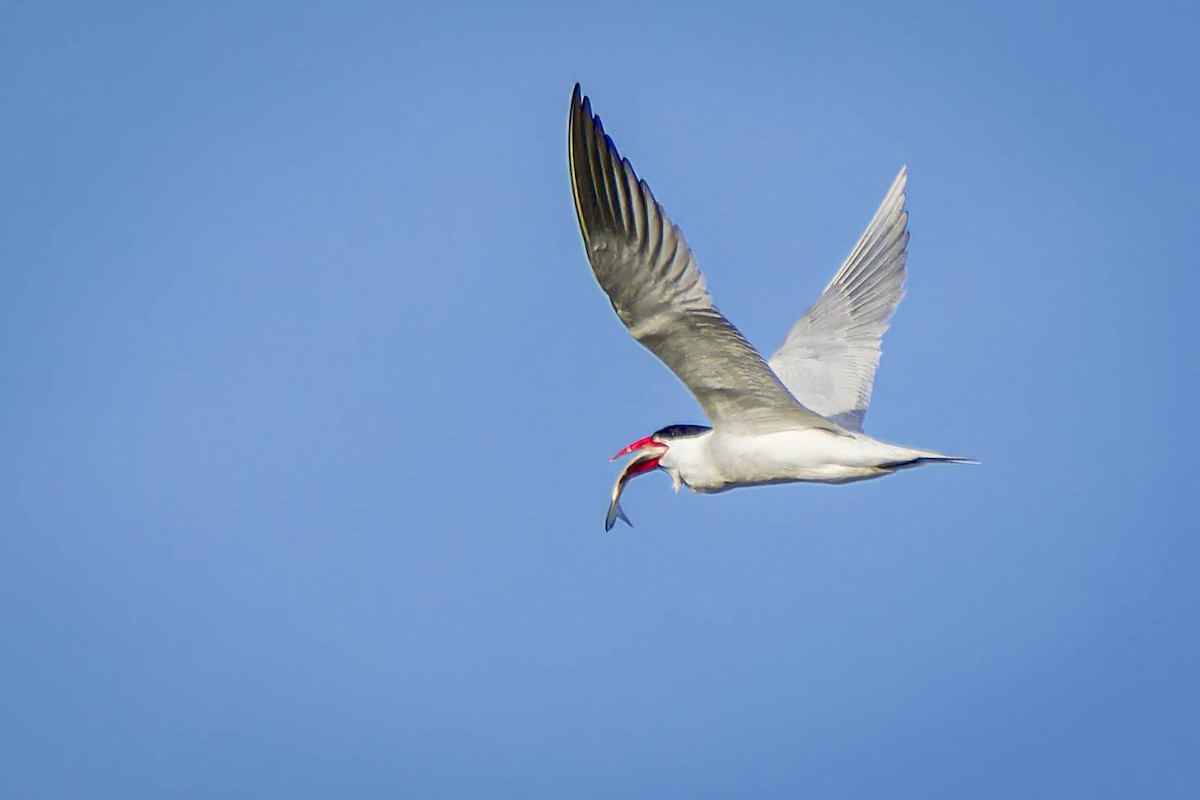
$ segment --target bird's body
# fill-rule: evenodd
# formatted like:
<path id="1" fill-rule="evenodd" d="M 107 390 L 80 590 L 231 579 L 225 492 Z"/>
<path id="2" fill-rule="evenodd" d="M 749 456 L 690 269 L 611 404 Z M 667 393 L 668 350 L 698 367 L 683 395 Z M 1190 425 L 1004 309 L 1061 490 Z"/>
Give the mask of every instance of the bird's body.
<path id="1" fill-rule="evenodd" d="M 794 327 L 768 363 L 715 307 L 684 237 L 614 145 L 577 85 L 572 99 L 568 138 L 569 160 L 576 210 L 590 263 L 617 314 L 635 338 L 661 359 L 694 393 L 713 425 L 671 425 L 624 448 L 617 456 L 636 453 L 616 481 L 605 528 L 624 518 L 618 498 L 630 478 L 658 468 L 669 472 L 676 485 L 711 494 L 738 487 L 795 482 L 848 483 L 927 463 L 968 460 L 884 443 L 861 432 L 880 352 L 880 340 L 903 294 L 908 238 L 905 199 L 906 172 L 902 169 L 861 239 L 820 297 Z"/>
<path id="2" fill-rule="evenodd" d="M 743 434 L 714 431 L 694 437 L 673 440 L 657 465 L 671 475 L 677 486 L 683 485 L 698 493 L 715 493 L 734 488 L 797 482 L 846 483 L 879 477 L 899 469 L 927 462 L 959 460 L 931 452 L 891 445 L 862 434 L 848 431 L 829 431 L 816 428 L 800 428 L 764 434 Z"/>

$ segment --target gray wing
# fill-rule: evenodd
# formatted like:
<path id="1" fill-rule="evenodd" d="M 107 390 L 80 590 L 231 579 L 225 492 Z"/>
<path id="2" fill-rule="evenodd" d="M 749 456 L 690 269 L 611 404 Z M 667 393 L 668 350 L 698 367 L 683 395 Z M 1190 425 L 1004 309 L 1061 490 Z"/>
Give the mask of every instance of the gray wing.
<path id="1" fill-rule="evenodd" d="M 837 429 L 831 423 L 800 405 L 766 364 L 761 355 L 713 305 L 700 272 L 679 228 L 672 224 L 644 181 L 639 180 L 628 160 L 623 160 L 576 84 L 570 110 L 568 148 L 574 200 L 587 254 L 598 282 L 632 335 L 667 365 L 693 393 L 714 426 L 758 431 L 803 426 Z"/>
<path id="2" fill-rule="evenodd" d="M 859 431 L 871 397 L 873 381 L 881 352 L 881 339 L 903 295 L 907 256 L 906 168 L 902 168 L 861 239 L 816 303 L 800 319 L 768 363 L 797 400 L 809 408 L 848 429 Z"/>

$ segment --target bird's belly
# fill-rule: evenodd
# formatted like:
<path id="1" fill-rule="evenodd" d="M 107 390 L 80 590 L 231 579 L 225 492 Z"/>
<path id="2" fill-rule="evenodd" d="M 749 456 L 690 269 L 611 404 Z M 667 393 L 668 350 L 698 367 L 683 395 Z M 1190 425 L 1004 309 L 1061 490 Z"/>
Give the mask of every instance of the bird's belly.
<path id="1" fill-rule="evenodd" d="M 717 468 L 710 479 L 692 487 L 698 492 L 714 492 L 736 487 L 806 481 L 812 482 L 839 483 L 868 479 L 885 473 L 857 437 L 834 434 L 818 430 L 773 433 L 767 436 L 715 438 L 710 444 L 710 453 Z"/>

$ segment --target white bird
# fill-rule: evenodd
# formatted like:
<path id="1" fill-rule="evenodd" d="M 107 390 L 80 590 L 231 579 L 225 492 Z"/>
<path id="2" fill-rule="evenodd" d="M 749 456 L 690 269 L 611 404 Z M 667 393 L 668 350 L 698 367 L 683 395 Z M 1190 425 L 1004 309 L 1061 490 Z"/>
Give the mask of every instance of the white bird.
<path id="1" fill-rule="evenodd" d="M 768 363 L 714 305 L 685 238 L 615 146 L 576 83 L 569 115 L 568 150 L 574 201 L 586 251 L 597 280 L 630 333 L 677 374 L 699 402 L 713 426 L 671 425 L 626 446 L 612 458 L 637 453 L 622 471 L 614 487 L 604 527 L 610 531 L 617 518 L 629 523 L 618 502 L 628 480 L 657 468 L 670 473 L 677 491 L 682 484 L 697 493 L 715 493 L 738 487 L 793 482 L 843 483 L 868 479 L 927 463 L 974 463 L 968 459 L 884 443 L 861 432 L 880 355 L 880 340 L 903 294 L 907 252 L 906 171 L 902 168 L 862 237 L 820 297 L 794 327 Z"/>

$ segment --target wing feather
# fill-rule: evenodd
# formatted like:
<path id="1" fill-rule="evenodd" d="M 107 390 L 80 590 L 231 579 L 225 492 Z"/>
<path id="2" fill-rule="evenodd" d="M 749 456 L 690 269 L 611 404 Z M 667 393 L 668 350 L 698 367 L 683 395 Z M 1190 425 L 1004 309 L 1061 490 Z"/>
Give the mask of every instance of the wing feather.
<path id="1" fill-rule="evenodd" d="M 716 428 L 761 430 L 807 426 L 837 430 L 837 426 L 800 404 L 741 333 L 714 307 L 703 278 L 680 229 L 671 222 L 645 182 L 639 179 L 627 159 L 622 158 L 577 84 L 572 98 L 568 137 L 569 159 L 575 205 L 586 250 L 595 275 L 617 314 L 635 338 L 663 361 L 691 390 Z"/>
<path id="2" fill-rule="evenodd" d="M 861 430 L 881 352 L 881 339 L 904 293 L 907 253 L 906 169 L 902 168 L 868 227 L 845 262 L 809 311 L 797 323 L 768 363 L 797 400 L 809 408 L 851 430 Z"/>

